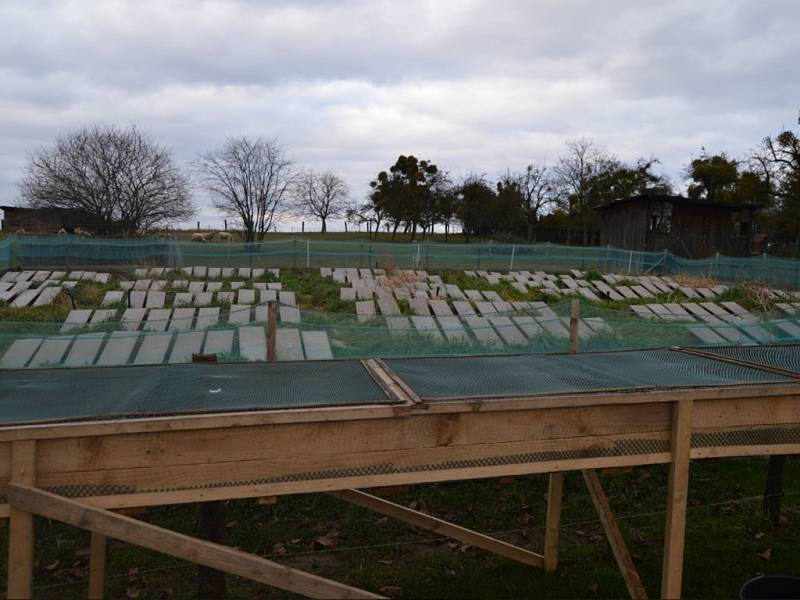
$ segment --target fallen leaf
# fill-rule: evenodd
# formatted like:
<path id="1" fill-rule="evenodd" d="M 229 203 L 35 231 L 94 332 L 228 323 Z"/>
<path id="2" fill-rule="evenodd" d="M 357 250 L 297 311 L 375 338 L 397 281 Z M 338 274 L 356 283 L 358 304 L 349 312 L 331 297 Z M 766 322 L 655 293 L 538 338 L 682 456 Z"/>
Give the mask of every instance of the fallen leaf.
<path id="1" fill-rule="evenodd" d="M 379 589 L 381 594 L 388 596 L 396 596 L 402 594 L 402 588 L 398 586 L 384 586 Z"/>
<path id="2" fill-rule="evenodd" d="M 316 544 L 325 548 L 331 548 L 335 547 L 336 543 L 336 539 L 331 537 L 325 536 L 319 536 L 315 541 Z"/>
<path id="3" fill-rule="evenodd" d="M 286 548 L 285 547 L 282 543 L 277 543 L 273 545 L 272 550 L 272 554 L 281 556 L 286 554 L 287 552 Z"/>
<path id="4" fill-rule="evenodd" d="M 378 519 L 372 523 L 376 526 L 381 526 L 385 525 L 388 521 L 388 517 L 383 517 Z"/>
<path id="5" fill-rule="evenodd" d="M 757 555 L 766 560 L 770 560 L 772 551 L 771 548 L 768 548 L 763 552 Z"/>
<path id="6" fill-rule="evenodd" d="M 226 524 L 225 527 L 229 529 L 234 528 L 236 528 L 238 525 L 238 521 L 234 520 Z"/>
<path id="7" fill-rule="evenodd" d="M 295 538 L 290 540 L 290 543 L 295 544 L 297 544 L 301 542 L 302 540 L 302 538 Z"/>
<path id="8" fill-rule="evenodd" d="M 384 565 L 391 565 L 393 562 L 393 560 L 385 559 L 379 559 L 377 562 Z"/>
<path id="9" fill-rule="evenodd" d="M 759 532 L 755 534 L 754 538 L 755 540 L 759 540 L 764 538 L 766 534 L 763 532 Z"/>
<path id="10" fill-rule="evenodd" d="M 127 588 L 125 594 L 127 598 L 132 599 L 138 598 L 141 594 L 141 590 L 136 588 Z"/>
<path id="11" fill-rule="evenodd" d="M 60 562 L 61 561 L 57 560 L 54 562 L 49 564 L 42 567 L 42 570 L 47 571 L 51 571 L 55 569 L 60 563 Z"/>

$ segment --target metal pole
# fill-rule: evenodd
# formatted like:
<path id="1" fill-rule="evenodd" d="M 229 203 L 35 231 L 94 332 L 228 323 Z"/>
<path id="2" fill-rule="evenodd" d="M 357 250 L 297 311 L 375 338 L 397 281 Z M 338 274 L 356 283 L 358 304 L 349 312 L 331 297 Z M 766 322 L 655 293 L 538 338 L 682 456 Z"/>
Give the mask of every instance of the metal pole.
<path id="1" fill-rule="evenodd" d="M 509 271 L 513 270 L 514 261 L 516 249 L 516 245 L 513 245 L 512 248 L 511 258 L 510 260 Z"/>
<path id="2" fill-rule="evenodd" d="M 306 257 L 306 268 L 310 268 L 310 240 L 307 240 Z"/>

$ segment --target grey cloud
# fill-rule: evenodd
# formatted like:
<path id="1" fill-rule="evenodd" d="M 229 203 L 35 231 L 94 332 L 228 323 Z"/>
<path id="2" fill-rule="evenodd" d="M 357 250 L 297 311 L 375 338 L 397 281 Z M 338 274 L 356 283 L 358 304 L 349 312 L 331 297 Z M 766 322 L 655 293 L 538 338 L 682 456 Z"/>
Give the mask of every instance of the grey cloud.
<path id="1" fill-rule="evenodd" d="M 800 83 L 794 72 L 800 51 L 800 4 L 789 1 L 622 2 L 434 1 L 391 2 L 374 0 L 283 2 L 136 1 L 0 3 L 0 198 L 13 202 L 26 154 L 66 130 L 92 122 L 135 123 L 172 148 L 184 164 L 228 135 L 251 134 L 278 137 L 298 163 L 337 169 L 347 177 L 355 196 L 366 194 L 368 180 L 404 151 L 426 156 L 454 173 L 473 171 L 495 174 L 536 159 L 554 161 L 567 138 L 589 134 L 623 158 L 655 154 L 674 180 L 699 147 L 742 154 L 762 137 L 796 121 Z"/>

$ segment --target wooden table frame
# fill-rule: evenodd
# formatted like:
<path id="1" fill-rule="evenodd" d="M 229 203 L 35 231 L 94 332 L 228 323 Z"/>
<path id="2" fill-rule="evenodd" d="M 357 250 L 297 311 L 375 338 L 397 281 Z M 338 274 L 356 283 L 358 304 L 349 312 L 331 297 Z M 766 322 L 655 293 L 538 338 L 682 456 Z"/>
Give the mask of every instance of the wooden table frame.
<path id="1" fill-rule="evenodd" d="M 116 538 L 312 597 L 377 597 L 372 593 L 292 569 L 250 554 L 155 527 L 112 511 L 127 508 L 316 492 L 330 495 L 533 566 L 556 569 L 563 471 L 581 470 L 629 589 L 635 598 L 644 593 L 593 468 L 670 464 L 661 597 L 680 597 L 690 459 L 798 453 L 800 449 L 800 381 L 719 387 L 600 392 L 484 399 L 422 400 L 380 360 L 364 363 L 396 404 L 195 415 L 22 426 L 0 428 L 0 493 L 8 502 L 0 505 L 0 517 L 10 518 L 8 598 L 30 597 L 33 560 L 33 514 L 42 515 L 92 531 L 91 597 L 101 596 L 106 538 Z M 357 490 L 375 487 L 533 474 L 551 473 L 543 554 L 537 554 Z"/>

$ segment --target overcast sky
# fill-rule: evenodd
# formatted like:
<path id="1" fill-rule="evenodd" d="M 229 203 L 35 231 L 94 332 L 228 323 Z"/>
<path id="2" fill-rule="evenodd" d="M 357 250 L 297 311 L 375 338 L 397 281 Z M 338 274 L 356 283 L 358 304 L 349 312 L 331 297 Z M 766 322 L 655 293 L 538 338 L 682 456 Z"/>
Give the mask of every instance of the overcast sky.
<path id="1" fill-rule="evenodd" d="M 742 156 L 764 136 L 796 124 L 800 100 L 800 3 L 796 1 L 519 1 L 349 1 L 263 2 L 255 0 L 216 2 L 155 0 L 57 2 L 0 0 L 0 203 L 17 204 L 19 180 L 28 155 L 62 132 L 91 123 L 135 124 L 172 149 L 182 165 L 230 135 L 277 137 L 298 165 L 337 170 L 347 179 L 354 197 L 365 197 L 370 179 L 404 153 L 430 159 L 456 176 L 470 171 L 495 176 L 507 168 L 518 169 L 533 161 L 555 161 L 566 139 L 588 135 L 623 159 L 655 155 L 675 184 L 681 182 L 681 170 L 702 148 Z M 199 216 L 204 225 L 216 225 L 220 219 L 201 198 Z"/>

